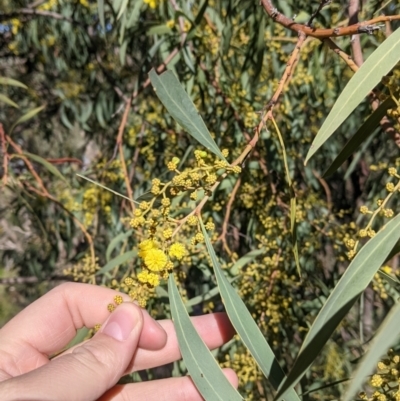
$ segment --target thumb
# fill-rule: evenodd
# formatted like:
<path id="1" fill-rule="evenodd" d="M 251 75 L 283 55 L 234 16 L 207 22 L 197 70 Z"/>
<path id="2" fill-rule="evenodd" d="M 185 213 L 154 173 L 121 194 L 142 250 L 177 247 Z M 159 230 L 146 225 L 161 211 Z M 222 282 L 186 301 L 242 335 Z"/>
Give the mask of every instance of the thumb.
<path id="1" fill-rule="evenodd" d="M 70 353 L 60 357 L 41 367 L 26 374 L 9 380 L 11 387 L 17 391 L 23 389 L 23 394 L 16 394 L 18 400 L 72 400 L 81 401 L 96 400 L 110 388 L 114 386 L 123 374 L 131 361 L 138 344 L 143 325 L 143 316 L 139 307 L 132 303 L 123 303 L 112 313 L 101 329 L 92 339 L 77 347 Z"/>

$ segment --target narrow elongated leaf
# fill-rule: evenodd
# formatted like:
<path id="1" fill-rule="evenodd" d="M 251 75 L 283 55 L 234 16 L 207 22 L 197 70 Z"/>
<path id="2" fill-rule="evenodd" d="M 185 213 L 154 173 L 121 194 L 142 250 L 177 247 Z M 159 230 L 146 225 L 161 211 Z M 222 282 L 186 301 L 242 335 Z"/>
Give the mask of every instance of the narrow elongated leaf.
<path id="1" fill-rule="evenodd" d="M 251 251 L 246 254 L 236 261 L 232 267 L 230 269 L 230 273 L 235 276 L 239 274 L 241 269 L 248 263 L 249 263 L 253 260 L 258 256 L 265 254 L 265 249 L 264 248 Z"/>
<path id="2" fill-rule="evenodd" d="M 400 236 L 400 214 L 394 218 L 374 237 L 361 249 L 347 269 L 327 300 L 319 313 L 306 337 L 293 367 L 289 373 L 287 378 L 281 386 L 276 399 L 281 397 L 298 382 L 317 356 L 336 328 L 368 285 L 394 246 Z"/>
<path id="3" fill-rule="evenodd" d="M 293 253 L 297 270 L 299 277 L 301 277 L 301 272 L 299 256 L 298 249 L 297 233 L 296 214 L 296 198 L 293 190 L 292 198 L 291 196 L 290 203 L 290 215 L 291 227 L 292 241 Z"/>
<path id="4" fill-rule="evenodd" d="M 18 104 L 17 104 L 9 98 L 6 96 L 2 94 L 0 94 L 0 102 L 6 103 L 7 104 L 13 107 L 18 108 L 19 108 Z"/>
<path id="5" fill-rule="evenodd" d="M 41 157 L 37 155 L 26 152 L 25 151 L 24 155 L 38 163 L 42 165 L 51 173 L 65 182 L 69 182 L 67 180 L 61 172 L 54 166 L 46 160 Z"/>
<path id="6" fill-rule="evenodd" d="M 345 162 L 345 160 L 353 154 L 364 141 L 367 140 L 370 135 L 372 135 L 382 118 L 386 115 L 386 111 L 391 108 L 395 106 L 394 100 L 390 97 L 383 102 L 367 119 L 361 126 L 353 136 L 346 144 L 341 151 L 323 175 L 324 179 L 330 176 Z"/>
<path id="7" fill-rule="evenodd" d="M 133 234 L 133 230 L 129 230 L 129 231 L 122 233 L 121 233 L 114 238 L 113 239 L 108 246 L 106 252 L 106 260 L 109 261 L 111 256 L 111 254 L 118 244 Z"/>
<path id="8" fill-rule="evenodd" d="M 98 271 L 97 270 L 96 275 L 103 274 L 108 272 L 114 268 L 120 265 L 129 261 L 137 256 L 137 250 L 133 250 L 122 254 L 111 260 Z"/>
<path id="9" fill-rule="evenodd" d="M 87 177 L 80 174 L 76 174 L 77 176 L 86 180 L 116 195 L 131 202 L 138 204 L 140 202 L 138 202 L 127 197 L 105 186 Z"/>
<path id="10" fill-rule="evenodd" d="M 305 164 L 312 156 L 327 140 L 369 93 L 380 81 L 382 77 L 390 71 L 400 59 L 400 29 L 398 29 L 388 37 L 368 58 L 350 80 L 340 95 L 318 133 L 313 142 L 306 157 Z"/>
<path id="11" fill-rule="evenodd" d="M 98 0 L 98 8 L 99 18 L 101 26 L 105 32 L 105 24 L 104 7 L 104 0 Z"/>
<path id="12" fill-rule="evenodd" d="M 396 277 L 391 275 L 387 273 L 382 270 L 378 270 L 378 272 L 377 272 L 390 286 L 394 288 L 398 291 L 400 290 L 400 282 Z"/>
<path id="13" fill-rule="evenodd" d="M 392 250 L 389 254 L 385 260 L 385 263 L 391 259 L 400 252 L 400 239 L 395 245 Z"/>
<path id="14" fill-rule="evenodd" d="M 256 361 L 262 372 L 269 380 L 274 389 L 278 389 L 279 385 L 284 380 L 285 375 L 268 343 L 242 300 L 231 285 L 225 276 L 220 266 L 204 225 L 200 219 L 201 226 L 208 252 L 211 258 L 221 296 L 227 313 L 231 322 L 241 339 Z M 286 401 L 298 401 L 300 400 L 293 388 L 291 388 L 284 399 Z"/>
<path id="15" fill-rule="evenodd" d="M 163 104 L 174 119 L 177 122 L 195 139 L 201 144 L 220 158 L 226 160 L 222 154 L 207 128 L 202 118 L 201 118 L 192 101 L 172 71 L 167 71 L 159 76 L 154 69 L 149 72 L 150 79 L 156 93 Z"/>
<path id="16" fill-rule="evenodd" d="M 127 7 L 129 0 L 123 0 L 117 16 L 117 20 L 119 20 L 125 11 Z"/>
<path id="17" fill-rule="evenodd" d="M 133 8 L 130 16 L 127 23 L 127 28 L 131 28 L 136 25 L 136 24 L 138 21 L 140 16 L 140 12 L 143 2 L 143 0 L 135 0 Z"/>
<path id="18" fill-rule="evenodd" d="M 27 89 L 27 86 L 22 83 L 21 82 L 11 78 L 5 77 L 0 77 L 0 85 L 7 85 L 19 87 L 26 89 Z"/>
<path id="19" fill-rule="evenodd" d="M 343 397 L 343 401 L 348 401 L 353 400 L 356 392 L 360 389 L 366 378 L 376 367 L 376 365 L 382 356 L 399 337 L 399 330 L 398 330 L 400 318 L 400 305 L 398 302 L 390 311 L 383 322 L 380 326 L 378 331 L 371 342 L 369 349 L 362 359 L 353 375 L 352 380 Z"/>
<path id="20" fill-rule="evenodd" d="M 176 332 L 181 353 L 191 378 L 199 391 L 206 401 L 239 401 L 244 399 L 230 383 L 222 371 L 220 367 L 194 327 L 188 315 L 185 307 L 181 299 L 173 274 L 169 275 L 168 286 L 172 318 Z"/>
<path id="21" fill-rule="evenodd" d="M 40 106 L 40 107 L 33 109 L 29 111 L 18 119 L 12 126 L 10 130 L 11 133 L 15 127 L 16 126 L 21 123 L 25 122 L 32 118 L 46 107 L 44 106 Z"/>

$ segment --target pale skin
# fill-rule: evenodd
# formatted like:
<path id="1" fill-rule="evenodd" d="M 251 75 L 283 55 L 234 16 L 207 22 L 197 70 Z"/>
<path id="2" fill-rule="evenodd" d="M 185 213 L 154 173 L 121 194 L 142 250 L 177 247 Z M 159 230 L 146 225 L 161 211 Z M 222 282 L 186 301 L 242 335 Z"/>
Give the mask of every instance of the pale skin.
<path id="1" fill-rule="evenodd" d="M 142 309 L 130 301 L 126 295 L 121 294 L 125 301 L 111 315 L 106 307 L 118 293 L 110 289 L 86 284 L 68 283 L 57 287 L 23 310 L 0 330 L 0 399 L 11 401 L 35 400 L 82 401 L 126 401 L 130 400 L 163 401 L 199 401 L 203 399 L 198 392 L 189 377 L 180 377 L 121 385 L 116 384 L 121 377 L 130 372 L 161 366 L 181 358 L 173 323 L 169 320 L 155 321 Z M 192 318 L 195 327 L 209 348 L 212 349 L 220 346 L 231 338 L 234 332 L 225 314 L 219 313 Z M 103 326 L 93 338 L 75 347 L 52 359 L 49 357 L 65 347 L 74 337 L 78 328 L 91 327 L 99 323 Z M 233 370 L 227 369 L 223 371 L 232 385 L 237 386 L 237 378 Z"/>

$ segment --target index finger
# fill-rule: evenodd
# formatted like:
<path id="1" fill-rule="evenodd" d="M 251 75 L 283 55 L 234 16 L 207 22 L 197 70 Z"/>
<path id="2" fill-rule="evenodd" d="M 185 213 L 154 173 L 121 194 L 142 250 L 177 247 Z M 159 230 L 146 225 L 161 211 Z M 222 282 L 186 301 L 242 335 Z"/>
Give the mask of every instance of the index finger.
<path id="1" fill-rule="evenodd" d="M 57 287 L 24 309 L 0 330 L 0 355 L 3 354 L 2 365 L 8 365 L 8 371 L 22 373 L 38 367 L 48 362 L 48 356 L 66 346 L 74 337 L 77 329 L 84 327 L 90 328 L 102 323 L 107 319 L 110 313 L 107 308 L 108 304 L 113 302 L 114 295 L 121 295 L 124 301 L 131 301 L 128 295 L 120 293 L 111 289 L 88 284 L 72 283 L 66 283 Z M 140 346 L 151 344 L 152 349 L 162 347 L 166 340 L 166 335 L 162 328 L 143 310 L 144 322 L 142 334 L 139 342 Z"/>

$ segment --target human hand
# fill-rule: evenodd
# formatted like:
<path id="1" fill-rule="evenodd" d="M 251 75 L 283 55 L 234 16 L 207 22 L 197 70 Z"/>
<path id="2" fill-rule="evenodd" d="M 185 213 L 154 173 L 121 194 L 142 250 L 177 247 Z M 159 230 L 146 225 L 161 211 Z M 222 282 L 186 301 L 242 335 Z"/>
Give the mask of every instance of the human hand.
<path id="1" fill-rule="evenodd" d="M 181 357 L 173 324 L 170 320 L 156 322 L 143 310 L 131 302 L 127 295 L 121 294 L 125 301 L 110 315 L 106 307 L 118 293 L 110 289 L 86 284 L 68 283 L 57 287 L 30 305 L 16 316 L 0 330 L 0 400 L 22 400 L 112 401 L 135 400 L 158 401 L 203 400 L 189 377 L 172 378 L 124 385 L 115 385 L 124 374 L 163 365 L 177 360 Z M 194 325 L 209 348 L 216 348 L 231 338 L 234 331 L 225 314 L 219 313 L 191 318 Z M 50 360 L 49 356 L 66 346 L 74 337 L 78 328 L 91 327 L 102 322 L 102 328 L 89 340 Z M 232 384 L 237 386 L 237 377 L 233 371 L 226 369 L 225 373 Z"/>

